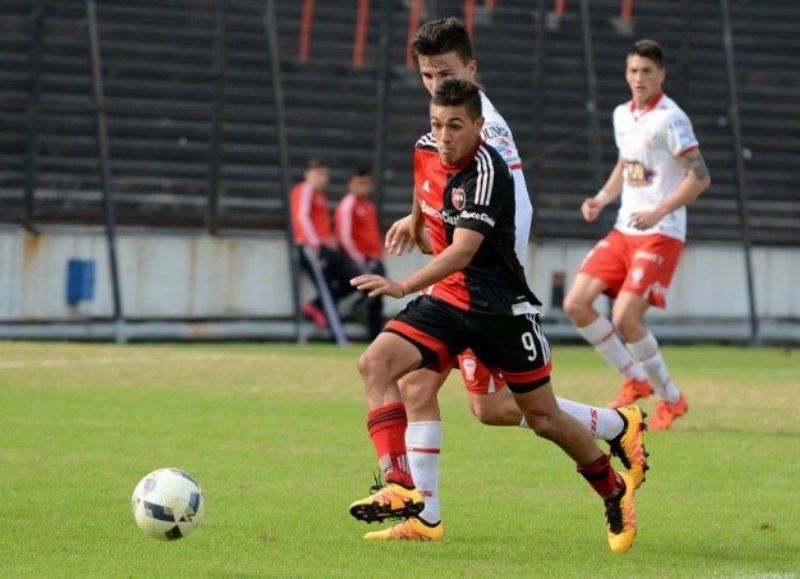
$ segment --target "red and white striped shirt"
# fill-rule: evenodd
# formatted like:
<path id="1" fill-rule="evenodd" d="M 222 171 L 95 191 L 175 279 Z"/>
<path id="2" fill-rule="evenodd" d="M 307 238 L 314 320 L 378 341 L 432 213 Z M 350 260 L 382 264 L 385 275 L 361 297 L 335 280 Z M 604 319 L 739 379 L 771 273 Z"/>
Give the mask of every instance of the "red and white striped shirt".
<path id="1" fill-rule="evenodd" d="M 331 228 L 331 221 L 326 197 L 322 191 L 312 189 L 306 182 L 300 182 L 293 187 L 290 194 L 290 204 L 292 221 L 295 243 L 317 248 L 321 245 L 332 245 L 334 240 Z"/>
<path id="2" fill-rule="evenodd" d="M 369 258 L 381 259 L 383 254 L 383 247 L 375 205 L 368 199 L 360 198 L 349 192 L 340 202 L 335 213 L 335 228 L 341 249 L 356 263 L 362 264 Z"/>

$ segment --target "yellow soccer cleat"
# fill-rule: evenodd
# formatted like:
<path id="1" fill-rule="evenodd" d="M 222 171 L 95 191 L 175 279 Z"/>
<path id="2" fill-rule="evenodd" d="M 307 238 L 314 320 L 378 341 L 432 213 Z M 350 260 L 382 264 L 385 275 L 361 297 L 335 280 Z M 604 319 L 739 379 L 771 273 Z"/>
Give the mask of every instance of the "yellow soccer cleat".
<path id="1" fill-rule="evenodd" d="M 409 518 L 418 514 L 424 509 L 424 500 L 421 494 L 416 488 L 408 489 L 396 483 L 388 483 L 387 485 L 365 498 L 351 504 L 349 509 L 352 516 L 357 519 L 370 523 L 374 521 L 382 521 L 390 517 Z"/>
<path id="2" fill-rule="evenodd" d="M 634 483 L 626 473 L 618 473 L 625 483 L 626 487 L 624 493 L 615 498 L 606 500 L 607 531 L 609 544 L 612 552 L 616 554 L 623 554 L 632 546 L 637 530 L 637 525 L 634 506 Z"/>
<path id="3" fill-rule="evenodd" d="M 366 533 L 363 538 L 367 540 L 389 541 L 394 540 L 425 541 L 438 541 L 443 539 L 444 533 L 443 523 L 441 521 L 435 525 L 431 525 L 416 517 L 413 517 L 380 531 Z"/>
<path id="4" fill-rule="evenodd" d="M 617 409 L 624 423 L 623 429 L 619 436 L 609 442 L 610 450 L 612 454 L 620 459 L 633 483 L 635 490 L 639 488 L 644 481 L 646 472 L 649 468 L 647 461 L 648 454 L 645 449 L 644 442 L 644 432 L 647 427 L 644 421 L 647 415 L 637 405 L 628 405 Z"/>

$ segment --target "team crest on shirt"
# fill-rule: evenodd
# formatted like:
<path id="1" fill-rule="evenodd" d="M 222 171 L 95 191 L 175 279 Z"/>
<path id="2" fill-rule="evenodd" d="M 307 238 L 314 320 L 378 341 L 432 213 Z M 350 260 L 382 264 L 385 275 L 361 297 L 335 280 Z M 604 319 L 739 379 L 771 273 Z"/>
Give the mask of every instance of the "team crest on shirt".
<path id="1" fill-rule="evenodd" d="M 454 208 L 459 211 L 463 210 L 466 204 L 466 196 L 464 190 L 460 188 L 453 188 L 451 191 L 451 201 Z"/>

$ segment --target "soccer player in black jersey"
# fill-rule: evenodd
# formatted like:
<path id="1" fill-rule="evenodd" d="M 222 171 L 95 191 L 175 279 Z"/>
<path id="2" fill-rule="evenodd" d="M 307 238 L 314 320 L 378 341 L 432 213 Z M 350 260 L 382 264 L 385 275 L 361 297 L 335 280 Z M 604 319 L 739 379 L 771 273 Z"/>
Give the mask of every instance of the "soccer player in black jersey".
<path id="1" fill-rule="evenodd" d="M 466 79 L 448 79 L 439 86 L 430 105 L 431 125 L 442 165 L 447 171 L 446 182 L 429 186 L 419 200 L 433 244 L 434 259 L 399 282 L 377 275 L 356 276 L 351 283 L 360 291 L 397 298 L 431 287 L 392 320 L 358 360 L 369 408 L 368 426 L 375 450 L 386 476 L 387 485 L 370 496 L 352 504 L 349 511 L 355 518 L 369 522 L 393 516 L 412 517 L 421 511 L 425 504 L 410 475 L 404 440 L 405 411 L 396 383 L 401 376 L 422 366 L 440 372 L 456 354 L 470 346 L 486 365 L 503 373 L 519 407 L 535 433 L 558 444 L 578 464 L 578 470 L 605 501 L 609 544 L 615 554 L 627 551 L 635 537 L 634 485 L 626 474 L 612 470 L 609 456 L 601 452 L 587 430 L 558 407 L 550 383 L 550 348 L 537 319 L 539 301 L 529 288 L 514 250 L 514 187 L 506 163 L 494 149 L 480 141 L 483 122 L 479 87 Z"/>

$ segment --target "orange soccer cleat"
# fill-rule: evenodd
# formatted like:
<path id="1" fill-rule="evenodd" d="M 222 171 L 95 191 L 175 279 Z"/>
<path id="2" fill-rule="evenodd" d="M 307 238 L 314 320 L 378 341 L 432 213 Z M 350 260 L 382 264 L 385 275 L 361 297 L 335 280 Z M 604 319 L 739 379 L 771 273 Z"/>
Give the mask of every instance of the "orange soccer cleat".
<path id="1" fill-rule="evenodd" d="M 653 389 L 648 381 L 642 381 L 631 378 L 626 381 L 615 399 L 607 404 L 606 407 L 614 409 L 633 404 L 637 399 L 647 397 L 653 394 Z"/>
<path id="2" fill-rule="evenodd" d="M 649 424 L 649 430 L 666 430 L 670 428 L 675 420 L 688 412 L 688 403 L 682 392 L 678 400 L 673 403 L 663 400 L 658 403 L 655 409 L 654 414 Z"/>

